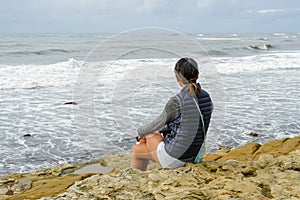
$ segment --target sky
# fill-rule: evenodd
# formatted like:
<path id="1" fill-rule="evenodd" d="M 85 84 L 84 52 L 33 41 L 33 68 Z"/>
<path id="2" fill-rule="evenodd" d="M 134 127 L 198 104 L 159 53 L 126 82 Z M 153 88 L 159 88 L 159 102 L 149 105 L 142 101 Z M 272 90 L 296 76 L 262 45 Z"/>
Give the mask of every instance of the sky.
<path id="1" fill-rule="evenodd" d="M 0 33 L 116 33 L 136 28 L 149 27 L 159 27 L 173 29 L 185 33 L 260 33 L 283 32 L 300 32 L 300 0 L 0 0 Z"/>

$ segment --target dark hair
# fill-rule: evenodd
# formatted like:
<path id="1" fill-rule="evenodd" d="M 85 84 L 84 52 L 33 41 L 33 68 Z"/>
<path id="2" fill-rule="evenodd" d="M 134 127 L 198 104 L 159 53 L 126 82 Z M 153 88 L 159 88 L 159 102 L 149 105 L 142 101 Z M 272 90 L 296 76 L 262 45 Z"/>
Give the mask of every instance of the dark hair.
<path id="1" fill-rule="evenodd" d="M 193 97 L 194 97 L 198 96 L 201 90 L 201 87 L 195 83 L 198 78 L 199 73 L 198 68 L 197 62 L 194 59 L 190 58 L 180 58 L 182 59 L 178 60 L 175 66 L 175 72 L 178 79 L 185 85 L 187 85 L 187 90 L 189 91 L 189 95 Z"/>

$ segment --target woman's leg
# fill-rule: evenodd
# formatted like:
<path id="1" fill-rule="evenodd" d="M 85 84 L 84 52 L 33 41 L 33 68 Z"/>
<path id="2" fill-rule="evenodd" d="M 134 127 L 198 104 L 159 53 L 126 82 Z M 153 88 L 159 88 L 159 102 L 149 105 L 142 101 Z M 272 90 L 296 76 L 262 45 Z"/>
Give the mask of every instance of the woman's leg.
<path id="1" fill-rule="evenodd" d="M 141 144 L 134 145 L 132 148 L 131 166 L 131 168 L 138 169 L 144 171 L 146 170 L 148 162 L 148 160 L 151 160 L 152 158 L 147 148 L 146 143 L 139 143 Z"/>
<path id="2" fill-rule="evenodd" d="M 159 163 L 159 161 L 157 155 L 157 149 L 158 145 L 162 140 L 163 142 L 163 138 L 159 132 L 151 134 L 150 134 L 146 136 L 146 145 L 150 154 L 151 154 L 152 158 L 152 160 Z"/>
<path id="3" fill-rule="evenodd" d="M 150 134 L 146 136 L 146 141 L 139 144 L 133 146 L 132 149 L 131 167 L 136 169 L 143 170 L 143 171 L 146 170 L 149 159 L 150 160 L 157 162 L 159 162 L 156 154 L 158 145 L 163 139 L 163 137 L 158 133 L 159 134 L 155 133 L 154 134 Z"/>

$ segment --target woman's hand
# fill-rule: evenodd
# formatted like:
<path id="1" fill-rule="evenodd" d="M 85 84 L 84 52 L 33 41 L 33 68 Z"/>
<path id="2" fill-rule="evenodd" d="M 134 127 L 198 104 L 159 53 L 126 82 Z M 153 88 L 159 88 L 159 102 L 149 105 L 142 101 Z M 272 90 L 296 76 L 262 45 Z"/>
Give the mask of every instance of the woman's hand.
<path id="1" fill-rule="evenodd" d="M 137 136 L 137 141 L 141 144 L 142 143 L 146 143 L 146 138 L 144 138 Z"/>
<path id="2" fill-rule="evenodd" d="M 139 141 L 140 144 L 146 143 L 146 138 L 140 138 Z"/>

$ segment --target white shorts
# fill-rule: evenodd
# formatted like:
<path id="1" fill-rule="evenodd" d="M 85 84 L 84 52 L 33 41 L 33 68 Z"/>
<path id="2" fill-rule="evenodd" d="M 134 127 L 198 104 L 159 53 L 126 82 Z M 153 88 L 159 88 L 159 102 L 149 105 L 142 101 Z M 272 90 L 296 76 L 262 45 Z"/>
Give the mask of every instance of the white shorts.
<path id="1" fill-rule="evenodd" d="M 183 167 L 185 164 L 186 163 L 170 156 L 165 150 L 165 144 L 162 140 L 158 145 L 157 150 L 157 156 L 159 161 L 163 168 L 176 168 Z"/>

